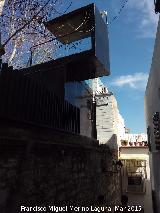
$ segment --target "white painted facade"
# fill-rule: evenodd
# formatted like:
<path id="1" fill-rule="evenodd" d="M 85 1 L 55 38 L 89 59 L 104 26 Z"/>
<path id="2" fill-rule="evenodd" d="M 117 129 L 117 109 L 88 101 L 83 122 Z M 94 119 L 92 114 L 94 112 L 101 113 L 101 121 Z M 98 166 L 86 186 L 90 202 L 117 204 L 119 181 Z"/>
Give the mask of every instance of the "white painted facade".
<path id="1" fill-rule="evenodd" d="M 109 91 L 100 80 L 100 79 L 97 78 L 92 80 L 92 89 L 95 95 L 96 101 L 96 117 L 97 137 L 98 141 L 99 139 L 100 144 L 108 144 L 111 149 L 118 150 L 118 145 L 120 142 L 121 138 L 123 138 L 125 133 L 125 129 L 124 120 L 120 114 L 119 111 L 117 102 L 112 92 L 109 92 Z"/>
<path id="2" fill-rule="evenodd" d="M 145 141 L 147 144 L 147 134 L 143 133 L 136 134 L 126 133 L 125 132 L 124 139 L 125 140 L 128 142 L 128 146 L 140 146 L 144 145 Z M 123 143 L 123 140 L 122 141 Z"/>
<path id="3" fill-rule="evenodd" d="M 83 96 L 85 97 L 79 97 L 77 98 L 77 102 L 79 102 L 80 114 L 80 135 L 86 136 L 90 138 L 92 137 L 92 126 L 91 113 L 91 109 L 88 108 L 87 101 L 91 99 L 90 98 L 89 95 L 87 99 L 87 96 Z"/>
<path id="4" fill-rule="evenodd" d="M 151 187 L 150 174 L 149 155 L 149 151 L 147 143 L 147 136 L 144 132 L 139 134 L 125 134 L 124 140 L 119 147 L 119 157 L 124 165 L 122 168 L 122 185 L 123 193 L 128 195 L 129 201 L 128 205 L 139 205 L 143 207 L 145 213 L 151 213 L 153 212 L 152 205 L 152 196 Z M 140 180 L 139 184 L 136 183 L 137 180 Z M 133 185 L 133 181 L 135 181 L 134 183 Z"/>
<path id="5" fill-rule="evenodd" d="M 138 177 L 141 182 L 141 184 L 133 187 L 138 191 L 130 190 L 133 186 L 129 184 L 130 179 L 127 178 L 129 173 L 126 173 L 127 169 L 126 164 L 122 168 L 122 185 L 123 193 L 127 193 L 129 200 L 129 205 L 141 205 L 144 209 L 146 213 L 152 213 L 152 198 L 150 176 L 149 153 L 147 142 L 147 135 L 144 133 L 134 134 L 126 133 L 126 130 L 123 118 L 119 112 L 118 105 L 116 99 L 112 93 L 108 89 L 104 87 L 103 83 L 98 79 L 94 79 L 92 82 L 92 88 L 94 92 L 96 100 L 97 105 L 96 114 L 97 137 L 101 144 L 108 144 L 111 149 L 119 151 L 119 159 L 125 162 L 132 162 L 144 164 L 145 166 L 138 167 L 133 169 L 136 175 L 138 174 Z M 128 143 L 123 146 L 121 145 L 124 141 Z M 129 177 L 132 181 L 135 177 Z M 137 174 L 140 170 L 142 171 Z"/>
<path id="6" fill-rule="evenodd" d="M 148 81 L 145 94 L 145 106 L 146 124 L 150 146 L 150 154 L 151 176 L 152 187 L 153 199 L 153 203 L 154 213 L 160 213 L 160 142 L 159 137 L 157 140 L 155 135 L 159 134 L 160 127 L 159 116 L 158 114 L 157 128 L 155 128 L 155 125 L 153 120 L 154 116 L 156 113 L 160 114 L 160 18 L 157 29 L 157 32 L 152 60 Z"/>

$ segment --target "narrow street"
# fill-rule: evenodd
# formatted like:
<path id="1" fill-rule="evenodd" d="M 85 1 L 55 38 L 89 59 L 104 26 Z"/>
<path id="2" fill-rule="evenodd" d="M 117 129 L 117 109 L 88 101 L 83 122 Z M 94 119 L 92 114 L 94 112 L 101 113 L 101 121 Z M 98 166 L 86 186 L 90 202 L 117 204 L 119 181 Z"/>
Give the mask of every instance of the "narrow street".
<path id="1" fill-rule="evenodd" d="M 101 0 L 81 0 L 77 1 L 63 0 L 0 0 L 0 124 L 0 213 L 41 212 L 63 212 L 76 213 L 109 212 L 113 213 L 126 212 L 160 213 L 160 200 L 159 196 L 160 186 L 160 175 L 159 170 L 160 152 L 160 76 L 159 72 L 160 62 L 160 23 L 159 19 L 160 7 L 160 0 L 147 0 L 137 1 L 123 0 L 118 2 Z"/>

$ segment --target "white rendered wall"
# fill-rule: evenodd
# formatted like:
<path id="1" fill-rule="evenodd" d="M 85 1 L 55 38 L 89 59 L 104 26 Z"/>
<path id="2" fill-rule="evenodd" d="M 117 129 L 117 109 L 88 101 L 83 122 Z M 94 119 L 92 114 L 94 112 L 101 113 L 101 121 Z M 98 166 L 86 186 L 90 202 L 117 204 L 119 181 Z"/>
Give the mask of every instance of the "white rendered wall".
<path id="1" fill-rule="evenodd" d="M 98 141 L 99 139 L 100 144 L 108 144 L 111 149 L 119 150 L 118 149 L 118 143 L 119 145 L 121 139 L 125 133 L 124 122 L 124 120 L 120 114 L 118 109 L 118 105 L 116 99 L 113 94 L 114 93 L 109 92 L 108 90 L 98 78 L 92 80 L 92 88 L 96 96 L 96 116 L 97 136 Z"/>
<path id="2" fill-rule="evenodd" d="M 127 193 L 127 195 L 129 199 L 128 205 L 139 205 L 143 206 L 144 210 L 145 213 L 151 213 L 153 212 L 152 205 L 152 200 L 151 185 L 150 174 L 149 155 L 149 151 L 147 147 L 126 147 L 121 147 L 120 152 L 120 159 L 129 159 L 142 160 L 146 160 L 146 169 L 147 177 L 145 180 L 145 193 Z"/>
<path id="3" fill-rule="evenodd" d="M 156 150 L 154 132 L 153 120 L 153 116 L 155 112 L 160 112 L 160 19 L 159 21 L 157 31 L 157 33 L 155 43 L 154 50 L 151 67 L 147 86 L 145 94 L 145 107 L 146 123 L 146 127 L 150 127 L 150 133 L 151 153 L 150 163 L 151 167 L 151 173 L 152 189 L 154 190 L 156 198 L 157 212 L 159 213 L 160 211 L 160 151 Z"/>

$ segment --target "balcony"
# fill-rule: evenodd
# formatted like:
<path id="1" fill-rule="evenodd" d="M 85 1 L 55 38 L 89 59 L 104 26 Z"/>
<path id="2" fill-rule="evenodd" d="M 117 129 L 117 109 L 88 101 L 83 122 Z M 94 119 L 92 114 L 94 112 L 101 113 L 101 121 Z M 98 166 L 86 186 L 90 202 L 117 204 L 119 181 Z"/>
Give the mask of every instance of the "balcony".
<path id="1" fill-rule="evenodd" d="M 66 81 L 81 81 L 99 77 L 110 74 L 109 52 L 108 35 L 107 26 L 102 17 L 100 13 L 94 3 L 89 5 L 81 8 L 64 15 L 56 18 L 45 23 L 45 25 L 48 29 L 54 36 L 61 45 L 63 50 L 69 45 L 75 46 L 75 51 L 70 50 L 67 54 L 63 54 L 63 58 L 60 53 L 56 60 L 59 60 L 66 65 Z M 79 42 L 84 45 L 76 46 L 77 42 Z"/>
<path id="2" fill-rule="evenodd" d="M 128 147 L 126 148 L 131 147 L 148 147 L 148 145 L 147 141 L 133 141 L 135 142 L 129 141 L 129 142 L 126 140 L 121 140 L 121 147 Z"/>

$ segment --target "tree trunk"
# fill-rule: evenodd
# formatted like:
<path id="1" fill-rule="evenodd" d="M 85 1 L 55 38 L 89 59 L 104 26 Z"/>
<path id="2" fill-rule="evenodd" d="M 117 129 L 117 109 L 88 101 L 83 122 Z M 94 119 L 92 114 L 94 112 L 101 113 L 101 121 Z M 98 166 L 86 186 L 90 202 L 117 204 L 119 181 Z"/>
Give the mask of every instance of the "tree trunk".
<path id="1" fill-rule="evenodd" d="M 5 0 L 0 0 L 0 17 L 2 14 L 3 9 L 5 2 Z"/>

